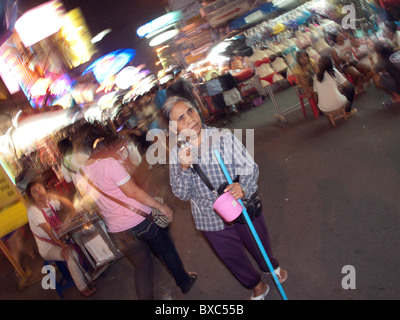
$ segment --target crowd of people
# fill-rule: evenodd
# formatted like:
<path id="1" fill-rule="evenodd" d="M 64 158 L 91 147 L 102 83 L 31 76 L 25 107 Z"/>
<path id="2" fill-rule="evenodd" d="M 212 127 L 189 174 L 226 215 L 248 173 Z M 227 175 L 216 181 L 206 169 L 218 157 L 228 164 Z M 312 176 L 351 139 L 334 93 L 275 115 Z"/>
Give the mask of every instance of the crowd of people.
<path id="1" fill-rule="evenodd" d="M 171 274 L 183 294 L 189 292 L 198 277 L 196 273 L 186 270 L 167 228 L 162 228 L 149 218 L 152 210 L 158 210 L 172 222 L 174 212 L 167 204 L 159 202 L 136 184 L 127 165 L 128 158 L 126 134 L 128 130 L 111 133 L 104 133 L 89 125 L 85 125 L 76 136 L 59 141 L 58 147 L 61 157 L 61 171 L 66 181 L 74 186 L 74 192 L 68 198 L 59 196 L 48 190 L 45 183 L 40 179 L 35 179 L 28 184 L 26 193 L 31 203 L 28 212 L 29 225 L 36 241 L 39 253 L 43 259 L 65 261 L 78 290 L 85 296 L 90 296 L 96 292 L 94 285 L 84 274 L 79 266 L 79 257 L 73 246 L 55 237 L 51 230 L 62 222 L 59 212 L 63 207 L 73 216 L 77 210 L 88 207 L 98 210 L 106 225 L 108 233 L 115 247 L 127 257 L 133 266 L 133 278 L 138 299 L 153 299 L 153 265 L 151 251 L 158 256 Z M 197 228 L 202 231 L 217 253 L 244 287 L 253 290 L 252 300 L 263 300 L 269 290 L 268 285 L 262 282 L 259 272 L 251 266 L 250 260 L 246 256 L 245 248 L 249 249 L 263 271 L 268 273 L 268 268 L 260 253 L 252 241 L 250 232 L 244 224 L 227 225 L 212 209 L 212 193 L 201 190 L 204 186 L 195 185 L 187 187 L 192 191 L 182 193 L 181 177 L 186 177 L 185 185 L 190 184 L 192 179 L 188 173 L 187 165 L 171 165 L 171 172 L 176 172 L 171 177 L 172 191 L 180 198 L 186 200 L 190 197 L 206 215 L 194 210 L 193 215 Z M 202 122 L 200 114 L 204 107 L 196 97 L 194 88 L 183 79 L 178 77 L 170 80 L 157 121 L 169 124 L 177 121 L 178 127 L 167 128 L 177 134 L 186 129 L 196 129 L 197 138 L 191 135 L 192 142 L 197 141 L 196 149 L 206 138 L 200 132 L 213 130 Z M 247 153 L 244 158 L 238 160 L 238 164 L 229 168 L 234 176 L 241 168 L 242 160 L 246 160 L 255 169 L 247 174 L 242 174 L 239 181 L 225 188 L 237 199 L 250 197 L 257 191 L 258 167 Z M 254 223 L 271 258 L 277 275 L 282 282 L 286 280 L 287 272 L 280 268 L 278 260 L 273 257 L 267 229 L 263 217 L 259 214 Z M 146 97 L 140 97 L 134 103 L 143 103 L 142 107 L 152 102 Z M 188 94 L 184 97 L 171 89 L 182 88 Z M 220 184 L 223 175 L 219 173 L 212 182 Z M 226 145 L 232 142 L 232 135 L 226 140 L 221 141 Z M 216 166 L 203 169 L 207 172 L 216 170 Z M 177 148 L 171 151 L 171 157 L 176 157 Z M 123 206 L 121 201 L 135 209 L 130 210 Z M 226 250 L 233 245 L 237 246 L 237 250 Z M 234 140 L 235 144 L 244 148 L 238 140 Z M 235 241 L 230 240 L 232 236 L 238 237 Z M 199 224 L 198 219 L 199 215 L 203 221 Z M 129 123 L 128 116 L 123 125 Z M 130 124 L 133 131 L 138 129 Z M 159 90 L 152 93 L 154 97 Z M 179 85 L 171 88 L 174 83 Z M 157 118 L 152 118 L 151 124 Z"/>
<path id="2" fill-rule="evenodd" d="M 380 36 L 376 35 L 373 40 L 363 40 L 362 44 L 347 31 L 340 28 L 326 32 L 326 41 L 333 46 L 315 61 L 311 58 L 305 50 L 297 51 L 295 64 L 292 70 L 297 79 L 299 93 L 315 101 L 320 111 L 325 113 L 344 108 L 348 116 L 358 111 L 352 107 L 355 97 L 363 93 L 372 81 L 377 88 L 390 94 L 391 98 L 382 102 L 387 105 L 400 102 L 400 89 L 399 69 L 393 61 L 393 57 L 399 49 L 398 40 L 400 33 L 396 24 L 387 20 L 383 25 Z M 362 50 L 358 50 L 362 46 Z"/>

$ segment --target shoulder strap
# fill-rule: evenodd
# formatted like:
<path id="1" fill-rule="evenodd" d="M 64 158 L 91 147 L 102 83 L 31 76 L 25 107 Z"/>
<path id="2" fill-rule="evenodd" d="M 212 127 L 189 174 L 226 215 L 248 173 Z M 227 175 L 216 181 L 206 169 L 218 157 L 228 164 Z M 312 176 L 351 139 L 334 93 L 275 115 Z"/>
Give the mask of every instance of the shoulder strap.
<path id="1" fill-rule="evenodd" d="M 120 205 L 138 214 L 147 219 L 153 220 L 152 217 L 141 210 L 134 207 L 124 202 L 109 195 L 104 192 L 93 183 L 86 175 L 83 171 L 84 170 L 80 169 L 79 172 L 94 189 L 106 197 Z"/>
<path id="2" fill-rule="evenodd" d="M 192 164 L 193 169 L 207 186 L 212 192 L 216 190 L 215 189 L 211 182 L 201 168 L 199 164 Z"/>
<path id="3" fill-rule="evenodd" d="M 78 172 L 65 165 L 65 163 L 62 163 L 63 167 L 66 169 L 67 169 L 68 172 L 75 174 Z"/>
<path id="4" fill-rule="evenodd" d="M 205 173 L 204 173 L 199 164 L 192 164 L 193 171 L 194 171 L 198 174 L 201 179 L 215 196 L 217 199 L 218 197 L 218 193 L 214 186 L 213 186 L 211 182 Z M 208 146 L 210 149 L 213 140 L 212 139 L 212 135 L 207 138 L 209 139 Z M 218 128 L 218 132 L 220 132 L 223 130 L 219 129 Z M 202 151 L 200 151 L 200 153 L 199 157 L 202 153 Z"/>

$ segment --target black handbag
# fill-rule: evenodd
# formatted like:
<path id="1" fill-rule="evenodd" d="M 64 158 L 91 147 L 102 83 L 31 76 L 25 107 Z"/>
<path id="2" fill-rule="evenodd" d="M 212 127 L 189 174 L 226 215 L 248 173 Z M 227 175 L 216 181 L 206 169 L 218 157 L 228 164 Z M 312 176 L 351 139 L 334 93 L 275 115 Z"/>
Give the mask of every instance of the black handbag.
<path id="1" fill-rule="evenodd" d="M 252 220 L 256 217 L 260 216 L 262 211 L 262 203 L 257 191 L 249 198 L 242 200 L 243 204 L 245 207 L 250 219 Z M 225 189 L 229 185 L 227 182 L 220 185 L 216 191 L 212 184 L 208 178 L 204 173 L 198 164 L 193 164 L 192 166 L 194 171 L 197 173 L 202 180 L 213 193 L 219 196 L 223 194 Z M 237 223 L 245 224 L 246 221 L 244 216 L 242 212 L 239 217 L 232 222 Z M 237 177 L 232 182 L 239 182 L 239 176 L 235 176 Z"/>

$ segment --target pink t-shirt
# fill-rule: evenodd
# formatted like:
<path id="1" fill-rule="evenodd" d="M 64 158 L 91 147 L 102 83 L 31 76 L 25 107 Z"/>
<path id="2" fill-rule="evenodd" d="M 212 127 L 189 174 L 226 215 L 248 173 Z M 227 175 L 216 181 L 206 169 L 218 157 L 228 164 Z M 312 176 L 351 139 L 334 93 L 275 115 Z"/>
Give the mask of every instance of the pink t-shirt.
<path id="1" fill-rule="evenodd" d="M 100 189 L 107 194 L 149 214 L 151 213 L 151 208 L 130 197 L 126 196 L 119 187 L 129 181 L 130 175 L 121 163 L 113 158 L 101 159 L 92 164 L 88 165 L 82 166 L 82 170 L 91 181 Z M 116 203 L 98 192 L 86 182 L 84 178 L 79 175 L 78 179 L 78 188 L 85 192 L 90 192 L 91 196 L 101 211 L 106 223 L 108 231 L 112 233 L 124 231 L 137 225 L 142 222 L 145 218 L 134 212 Z"/>

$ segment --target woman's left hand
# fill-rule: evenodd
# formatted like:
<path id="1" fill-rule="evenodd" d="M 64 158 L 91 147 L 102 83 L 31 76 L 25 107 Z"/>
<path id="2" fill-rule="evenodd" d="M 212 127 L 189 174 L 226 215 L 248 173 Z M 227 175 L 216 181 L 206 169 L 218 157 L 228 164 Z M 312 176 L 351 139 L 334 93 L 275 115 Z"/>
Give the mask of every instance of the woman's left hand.
<path id="1" fill-rule="evenodd" d="M 242 188 L 239 183 L 236 182 L 229 185 L 225 188 L 224 192 L 231 192 L 232 196 L 237 200 L 239 199 L 243 199 L 245 195 L 245 194 Z"/>

